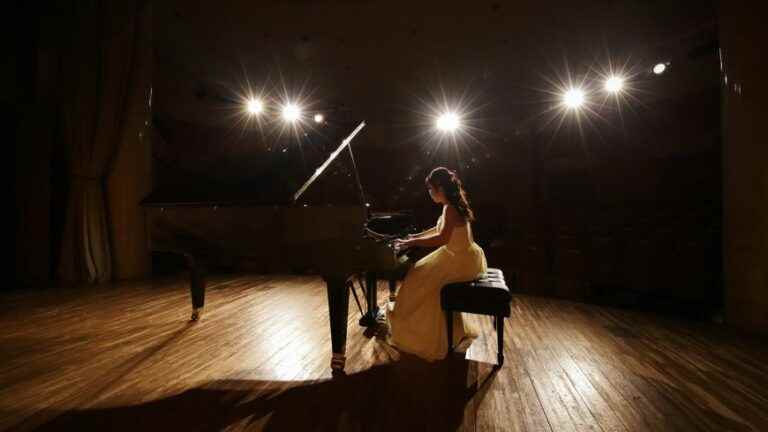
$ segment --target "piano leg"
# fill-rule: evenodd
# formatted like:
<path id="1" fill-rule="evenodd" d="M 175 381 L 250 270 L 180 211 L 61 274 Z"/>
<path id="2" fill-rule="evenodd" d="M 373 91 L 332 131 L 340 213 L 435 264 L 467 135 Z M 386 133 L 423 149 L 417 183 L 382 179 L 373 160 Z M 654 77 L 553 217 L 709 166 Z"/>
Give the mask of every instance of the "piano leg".
<path id="1" fill-rule="evenodd" d="M 333 371 L 342 372 L 345 365 L 345 359 L 349 297 L 349 293 L 346 282 L 347 277 L 329 276 L 324 277 L 327 288 L 332 351 L 331 367 Z"/>
<path id="2" fill-rule="evenodd" d="M 366 293 L 367 311 L 365 315 L 358 321 L 361 326 L 369 327 L 377 325 L 377 319 L 379 311 L 377 300 L 377 276 L 375 272 L 369 272 L 371 271 L 365 273 L 366 277 Z"/>
<path id="3" fill-rule="evenodd" d="M 196 321 L 200 319 L 203 310 L 205 299 L 205 271 L 201 263 L 192 256 L 190 255 L 184 255 L 188 266 L 190 278 L 190 292 L 193 311 L 191 317 L 191 321 Z"/>

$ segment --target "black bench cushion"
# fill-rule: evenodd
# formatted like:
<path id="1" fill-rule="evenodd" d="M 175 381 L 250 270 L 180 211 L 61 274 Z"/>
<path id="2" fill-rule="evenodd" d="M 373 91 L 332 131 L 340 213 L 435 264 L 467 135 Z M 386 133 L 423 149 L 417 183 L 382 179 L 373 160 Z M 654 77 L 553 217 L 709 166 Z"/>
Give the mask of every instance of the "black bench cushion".
<path id="1" fill-rule="evenodd" d="M 452 283 L 444 286 L 441 292 L 441 305 L 444 310 L 448 310 L 509 317 L 511 296 L 502 273 L 499 269 L 489 268 L 485 275 L 474 281 Z"/>

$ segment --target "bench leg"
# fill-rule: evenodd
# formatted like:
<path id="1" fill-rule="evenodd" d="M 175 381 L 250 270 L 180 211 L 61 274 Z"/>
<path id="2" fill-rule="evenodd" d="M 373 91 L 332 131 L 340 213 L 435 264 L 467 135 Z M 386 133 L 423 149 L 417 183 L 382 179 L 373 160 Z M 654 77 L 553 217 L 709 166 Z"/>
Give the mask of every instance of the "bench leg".
<path id="1" fill-rule="evenodd" d="M 445 311 L 447 330 L 448 354 L 451 354 L 453 351 L 453 344 L 452 346 L 453 338 L 453 312 L 448 310 Z"/>
<path id="2" fill-rule="evenodd" d="M 504 361 L 504 356 L 503 351 L 504 347 L 503 340 L 504 318 L 501 316 L 495 316 L 497 334 L 498 344 L 498 362 L 497 367 L 499 368 L 503 365 Z"/>

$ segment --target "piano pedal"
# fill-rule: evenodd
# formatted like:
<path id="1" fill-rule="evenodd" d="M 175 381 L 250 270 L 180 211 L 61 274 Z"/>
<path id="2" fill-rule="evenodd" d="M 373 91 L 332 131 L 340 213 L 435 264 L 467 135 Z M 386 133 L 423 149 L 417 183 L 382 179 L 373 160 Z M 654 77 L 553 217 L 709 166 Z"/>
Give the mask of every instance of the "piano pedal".
<path id="1" fill-rule="evenodd" d="M 202 314 L 203 310 L 202 306 L 201 308 L 194 308 L 192 314 L 190 318 L 190 321 L 195 322 L 199 320 Z"/>

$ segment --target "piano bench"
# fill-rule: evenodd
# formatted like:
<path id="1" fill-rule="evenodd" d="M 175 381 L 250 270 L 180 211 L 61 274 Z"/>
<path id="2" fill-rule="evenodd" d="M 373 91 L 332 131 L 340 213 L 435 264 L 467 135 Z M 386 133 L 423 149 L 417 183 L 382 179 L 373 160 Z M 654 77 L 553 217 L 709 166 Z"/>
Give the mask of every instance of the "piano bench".
<path id="1" fill-rule="evenodd" d="M 494 268 L 488 268 L 487 272 L 479 278 L 472 281 L 447 284 L 441 289 L 441 305 L 446 315 L 448 346 L 448 353 L 453 352 L 453 312 L 461 312 L 494 316 L 498 342 L 497 368 L 501 367 L 504 361 L 503 348 L 503 338 L 504 318 L 509 317 L 511 297 L 509 289 L 506 284 L 502 271 Z"/>

